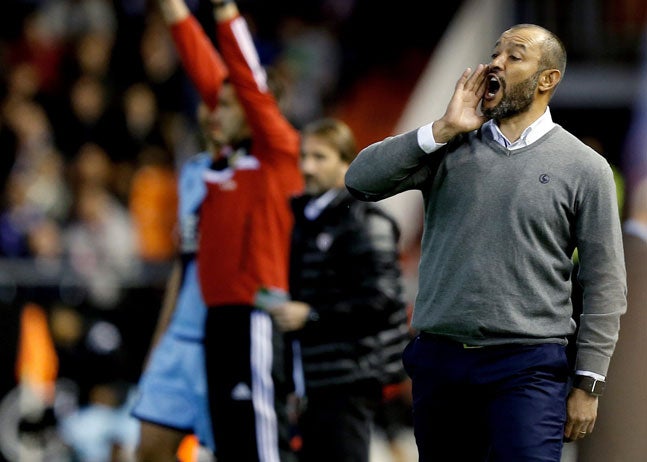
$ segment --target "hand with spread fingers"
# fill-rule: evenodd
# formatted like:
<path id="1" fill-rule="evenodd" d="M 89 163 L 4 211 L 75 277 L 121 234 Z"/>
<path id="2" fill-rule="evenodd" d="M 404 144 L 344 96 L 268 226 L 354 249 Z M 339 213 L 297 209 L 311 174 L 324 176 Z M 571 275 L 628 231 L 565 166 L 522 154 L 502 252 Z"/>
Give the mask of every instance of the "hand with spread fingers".
<path id="1" fill-rule="evenodd" d="M 485 92 L 486 86 L 486 77 L 488 70 L 488 66 L 479 64 L 473 73 L 470 67 L 465 70 L 457 82 L 453 95 L 442 118 L 435 122 L 433 126 L 433 132 L 435 140 L 440 143 L 448 141 L 456 135 L 478 129 L 487 119 L 479 112 L 479 104 Z"/>

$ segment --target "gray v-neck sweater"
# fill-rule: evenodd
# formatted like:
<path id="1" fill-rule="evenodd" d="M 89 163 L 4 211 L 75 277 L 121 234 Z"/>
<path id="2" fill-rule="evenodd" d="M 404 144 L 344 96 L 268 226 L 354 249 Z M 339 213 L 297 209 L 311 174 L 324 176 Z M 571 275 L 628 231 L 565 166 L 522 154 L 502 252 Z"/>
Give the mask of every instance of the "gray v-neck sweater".
<path id="1" fill-rule="evenodd" d="M 410 189 L 421 189 L 424 198 L 425 218 L 419 274 L 419 287 L 412 322 L 414 328 L 472 345 L 492 345 L 508 343 L 566 343 L 566 337 L 574 332 L 576 322 L 572 319 L 571 290 L 572 253 L 578 247 L 580 266 L 578 278 L 583 287 L 584 307 L 580 322 L 576 368 L 605 375 L 618 335 L 620 315 L 626 310 L 626 282 L 621 233 L 616 195 L 612 172 L 606 160 L 561 127 L 556 126 L 542 138 L 526 147 L 510 151 L 478 131 L 459 136 L 438 151 L 427 154 L 418 146 L 416 131 L 385 139 L 364 149 L 352 164 L 346 176 L 347 188 L 361 200 L 376 201 Z"/>

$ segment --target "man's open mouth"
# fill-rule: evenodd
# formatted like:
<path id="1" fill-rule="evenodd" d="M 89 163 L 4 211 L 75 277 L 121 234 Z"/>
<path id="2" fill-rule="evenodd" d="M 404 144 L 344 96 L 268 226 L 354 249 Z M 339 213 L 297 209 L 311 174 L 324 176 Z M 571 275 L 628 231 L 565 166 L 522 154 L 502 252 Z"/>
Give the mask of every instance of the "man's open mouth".
<path id="1" fill-rule="evenodd" d="M 487 78 L 486 87 L 486 91 L 484 96 L 486 100 L 493 100 L 496 95 L 501 88 L 501 83 L 498 77 L 494 74 L 490 74 Z"/>

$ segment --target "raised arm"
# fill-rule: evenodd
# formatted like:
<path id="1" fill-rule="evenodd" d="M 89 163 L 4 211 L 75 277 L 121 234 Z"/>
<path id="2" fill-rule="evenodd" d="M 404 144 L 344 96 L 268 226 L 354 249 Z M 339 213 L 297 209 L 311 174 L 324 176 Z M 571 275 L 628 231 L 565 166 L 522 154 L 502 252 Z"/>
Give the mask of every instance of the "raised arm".
<path id="1" fill-rule="evenodd" d="M 288 157 L 291 162 L 297 163 L 299 151 L 299 134 L 282 113 L 275 97 L 269 88 L 266 71 L 262 66 L 246 22 L 240 14 L 235 2 L 231 1 L 224 2 L 213 0 L 214 8 L 214 15 L 217 25 L 217 36 L 220 52 L 230 72 L 230 80 L 236 90 L 237 96 L 245 111 L 246 117 L 253 133 L 254 143 L 269 147 L 269 149 L 261 148 L 256 154 L 271 156 L 279 155 L 283 158 Z"/>
<path id="2" fill-rule="evenodd" d="M 462 74 L 456 84 L 453 95 L 443 116 L 434 122 L 402 135 L 385 139 L 362 150 L 350 166 L 345 179 L 347 188 L 358 199 L 368 201 L 377 201 L 404 191 L 418 188 L 434 175 L 443 155 L 435 151 L 459 135 L 478 129 L 487 119 L 479 113 L 479 104 L 485 90 L 485 75 L 488 67 L 480 64 L 473 73 L 468 67 Z"/>
<path id="3" fill-rule="evenodd" d="M 357 198 L 364 201 L 378 201 L 410 189 L 417 189 L 424 183 L 431 173 L 425 166 L 425 159 L 426 153 L 419 147 L 416 130 L 400 135 L 388 138 L 382 141 L 371 145 L 362 150 L 351 164 L 345 176 L 345 184 L 350 193 Z M 441 158 L 439 154 L 434 153 L 434 157 Z M 434 162 L 433 166 L 438 166 Z"/>
<path id="4" fill-rule="evenodd" d="M 204 32 L 197 20 L 193 17 L 183 0 L 158 0 L 162 15 L 169 28 L 177 50 L 186 72 L 198 91 L 202 99 L 212 111 L 217 105 L 219 91 L 223 82 L 228 77 L 228 71 L 223 61 Z"/>
<path id="5" fill-rule="evenodd" d="M 480 63 L 474 72 L 467 68 L 456 83 L 453 96 L 447 106 L 445 114 L 438 120 L 433 123 L 432 127 L 434 139 L 438 143 L 446 143 L 459 134 L 470 132 L 479 128 L 487 120 L 479 111 L 479 104 L 485 92 L 486 74 L 488 67 Z"/>

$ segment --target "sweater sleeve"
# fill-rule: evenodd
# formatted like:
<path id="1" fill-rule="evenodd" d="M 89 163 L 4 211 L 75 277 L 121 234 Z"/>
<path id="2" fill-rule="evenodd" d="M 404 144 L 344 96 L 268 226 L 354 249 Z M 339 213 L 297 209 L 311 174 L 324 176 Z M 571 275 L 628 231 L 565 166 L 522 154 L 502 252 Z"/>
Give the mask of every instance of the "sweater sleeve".
<path id="1" fill-rule="evenodd" d="M 218 94 L 223 82 L 227 77 L 229 71 L 196 19 L 192 15 L 187 18 L 170 26 L 170 31 L 177 50 L 186 72 L 198 91 L 202 99 L 212 111 L 218 105 Z"/>
<path id="2" fill-rule="evenodd" d="M 378 201 L 407 190 L 418 189 L 436 170 L 428 168 L 432 164 L 428 161 L 443 158 L 440 152 L 425 153 L 418 144 L 417 129 L 404 134 L 387 138 L 380 142 L 375 143 L 363 149 L 351 164 L 345 176 L 346 188 L 357 198 L 364 201 Z"/>
<path id="3" fill-rule="evenodd" d="M 584 370 L 606 375 L 608 367 L 618 336 L 620 316 L 626 311 L 626 279 L 620 222 L 614 182 L 611 168 L 606 163 L 589 176 L 590 182 L 579 204 L 575 227 L 580 264 L 578 279 L 583 288 L 583 309 L 577 341 L 577 351 L 576 370 Z"/>

